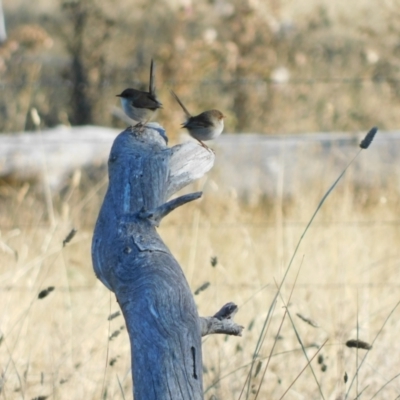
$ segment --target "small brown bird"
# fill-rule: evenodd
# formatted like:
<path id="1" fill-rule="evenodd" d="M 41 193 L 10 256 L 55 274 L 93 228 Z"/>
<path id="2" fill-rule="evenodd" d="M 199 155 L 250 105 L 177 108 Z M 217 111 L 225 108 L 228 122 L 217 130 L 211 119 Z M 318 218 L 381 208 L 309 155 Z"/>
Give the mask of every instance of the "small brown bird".
<path id="1" fill-rule="evenodd" d="M 173 95 L 184 111 L 187 118 L 186 122 L 182 124 L 182 127 L 186 128 L 191 136 L 199 142 L 204 148 L 209 149 L 202 141 L 212 140 L 218 137 L 222 133 L 224 126 L 224 120 L 225 116 L 218 110 L 213 109 L 213 110 L 206 111 L 196 116 L 191 115 L 175 93 L 171 89 L 171 94 Z"/>
<path id="2" fill-rule="evenodd" d="M 142 91 L 130 88 L 126 89 L 116 97 L 120 97 L 122 107 L 127 116 L 138 122 L 134 127 L 139 127 L 143 126 L 152 119 L 158 109 L 162 107 L 162 103 L 157 99 L 155 91 L 154 66 L 153 60 L 151 60 L 150 73 L 149 92 Z"/>

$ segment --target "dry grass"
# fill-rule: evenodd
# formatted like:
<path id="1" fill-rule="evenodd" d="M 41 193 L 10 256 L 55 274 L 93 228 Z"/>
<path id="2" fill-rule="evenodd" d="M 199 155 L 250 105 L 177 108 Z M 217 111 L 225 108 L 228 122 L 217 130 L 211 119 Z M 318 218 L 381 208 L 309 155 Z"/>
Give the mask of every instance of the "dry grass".
<path id="1" fill-rule="evenodd" d="M 117 125 L 108 110 L 123 87 L 147 81 L 148 58 L 157 58 L 159 90 L 166 111 L 160 115 L 160 122 L 175 132 L 182 116 L 167 92 L 172 85 L 194 113 L 210 106 L 217 97 L 221 109 L 228 113 L 227 131 L 287 132 L 361 129 L 374 124 L 388 128 L 399 126 L 398 24 L 399 2 L 373 4 L 365 0 L 350 9 L 345 1 L 321 5 L 321 1 L 309 1 L 298 10 L 299 2 L 270 1 L 266 10 L 261 2 L 251 2 L 245 20 L 238 0 L 233 15 L 208 17 L 216 2 L 200 3 L 191 11 L 190 7 L 179 10 L 161 2 L 138 6 L 135 0 L 114 10 L 112 17 L 118 23 L 109 29 L 110 35 L 98 52 L 83 51 L 88 95 L 93 107 L 93 123 Z M 122 317 L 106 319 L 119 308 L 114 297 L 94 278 L 90 255 L 91 234 L 104 191 L 105 179 L 92 182 L 85 175 L 79 184 L 76 179 L 54 198 L 55 225 L 51 225 L 42 190 L 26 184 L 0 187 L 0 399 L 116 399 L 131 398 L 129 344 Z M 323 342 L 329 340 L 311 364 L 326 399 L 342 399 L 363 357 L 364 350 L 345 347 L 350 339 L 374 343 L 352 389 L 350 399 L 366 388 L 361 397 L 369 399 L 398 373 L 398 309 L 375 341 L 374 339 L 398 301 L 400 241 L 398 173 L 384 174 L 368 188 L 352 185 L 351 174 L 365 172 L 365 168 L 352 168 L 325 204 L 302 243 L 278 302 L 253 371 L 249 395 L 240 397 L 253 399 L 263 376 L 266 360 L 275 344 L 258 399 L 280 398 L 308 363 L 296 338 L 296 330 L 311 358 Z M 195 297 L 202 315 L 213 314 L 224 302 L 235 301 L 240 307 L 236 320 L 246 328 L 242 338 L 212 336 L 204 340 L 204 384 L 207 400 L 213 393 L 220 399 L 238 399 L 245 383 L 256 344 L 272 301 L 299 238 L 322 196 L 337 174 L 328 161 L 311 181 L 303 182 L 300 166 L 311 163 L 308 154 L 300 154 L 296 162 L 298 173 L 294 198 L 283 198 L 277 181 L 277 197 L 241 199 L 213 173 L 196 185 L 205 188 L 204 199 L 173 212 L 159 230 L 183 268 L 193 291 L 207 281 L 211 285 Z M 32 106 L 37 107 L 46 127 L 74 120 L 68 102 L 71 97 L 72 80 L 67 44 L 72 42 L 70 15 L 53 5 L 49 19 L 48 0 L 42 0 L 32 13 L 25 1 L 4 3 L 10 11 L 9 28 L 16 28 L 23 23 L 41 24 L 48 32 L 55 45 L 39 49 L 21 41 L 18 49 L 3 47 L 0 56 L 3 90 L 1 131 L 22 130 L 32 124 L 27 115 Z M 286 394 L 285 399 L 320 398 L 318 387 L 308 368 Z M 400 384 L 395 378 L 375 398 L 394 398 L 400 394 Z M 99 25 L 90 20 L 86 46 L 91 49 L 104 31 L 96 30 Z M 291 74 L 287 83 L 274 83 L 274 73 L 284 66 Z M 74 226 L 79 232 L 64 248 L 63 241 Z M 63 60 L 60 67 L 43 62 L 48 58 Z M 102 9 L 94 18 L 104 18 L 104 1 L 94 2 Z M 53 285 L 55 289 L 39 300 L 38 294 Z M 295 21 L 293 30 L 285 31 L 286 20 Z M 211 257 L 219 258 L 216 267 L 210 265 Z M 296 328 L 292 324 L 285 311 L 289 311 Z M 289 307 L 284 307 L 293 289 Z"/>
<path id="2" fill-rule="evenodd" d="M 76 179 L 61 193 L 54 197 L 55 226 L 49 224 L 42 191 L 28 187 L 1 186 L 0 241 L 0 327 L 2 338 L 0 346 L 1 399 L 30 399 L 45 396 L 56 399 L 122 399 L 121 386 L 127 398 L 131 398 L 129 342 L 121 315 L 109 321 L 108 316 L 119 309 L 115 299 L 96 279 L 91 268 L 90 247 L 92 230 L 105 185 L 88 185 L 84 176 L 79 184 Z M 345 347 L 349 339 L 372 342 L 397 303 L 400 283 L 397 272 L 400 257 L 399 197 L 398 189 L 388 184 L 370 189 L 354 187 L 349 179 L 351 170 L 324 206 L 302 243 L 283 288 L 253 370 L 249 396 L 240 397 L 254 399 L 273 345 L 275 345 L 258 398 L 279 398 L 297 377 L 307 362 L 296 337 L 296 329 L 310 359 L 324 341 L 329 340 L 311 364 L 326 399 L 342 398 L 366 350 Z M 218 179 L 217 173 L 196 184 L 196 189 L 206 188 L 204 198 L 174 212 L 159 229 L 162 236 L 182 266 L 193 291 L 209 280 L 210 286 L 195 297 L 201 315 L 210 315 L 226 302 L 234 300 L 240 307 L 236 320 L 246 328 L 242 338 L 215 336 L 204 339 L 204 384 L 207 400 L 213 393 L 220 399 L 238 399 L 246 380 L 252 358 L 264 321 L 276 292 L 276 282 L 280 282 L 300 236 L 323 194 L 332 182 L 327 175 L 303 187 L 300 179 L 296 197 L 289 200 L 279 197 L 250 206 L 240 201 Z M 373 345 L 351 391 L 350 399 L 366 387 L 363 398 L 369 398 L 399 372 L 397 334 L 400 328 L 397 309 Z M 286 395 L 286 399 L 321 398 L 315 379 L 307 368 Z M 395 378 L 376 398 L 394 398 L 400 394 L 400 384 Z M 286 316 L 277 338 L 278 329 L 285 314 L 285 305 L 293 289 L 288 310 L 296 328 Z M 63 241 L 73 227 L 78 229 L 76 236 L 63 248 Z M 39 300 L 38 293 L 53 285 L 55 289 Z M 309 162 L 303 153 L 298 160 L 299 164 Z M 211 266 L 211 257 L 218 257 L 217 266 Z M 348 384 L 344 383 L 344 374 L 349 376 Z"/>

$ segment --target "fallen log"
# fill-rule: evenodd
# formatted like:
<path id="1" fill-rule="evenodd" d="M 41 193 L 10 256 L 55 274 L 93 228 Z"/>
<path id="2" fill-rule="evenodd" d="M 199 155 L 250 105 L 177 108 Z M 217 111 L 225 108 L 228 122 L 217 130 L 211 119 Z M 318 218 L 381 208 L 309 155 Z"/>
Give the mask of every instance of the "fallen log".
<path id="1" fill-rule="evenodd" d="M 108 156 L 110 146 L 119 131 L 113 129 L 93 126 L 71 127 L 60 126 L 50 130 L 33 132 L 6 134 L 0 134 L 0 179 L 21 182 L 25 181 L 42 182 L 44 173 L 52 189 L 59 189 L 71 172 L 77 169 L 95 165 L 103 165 Z"/>

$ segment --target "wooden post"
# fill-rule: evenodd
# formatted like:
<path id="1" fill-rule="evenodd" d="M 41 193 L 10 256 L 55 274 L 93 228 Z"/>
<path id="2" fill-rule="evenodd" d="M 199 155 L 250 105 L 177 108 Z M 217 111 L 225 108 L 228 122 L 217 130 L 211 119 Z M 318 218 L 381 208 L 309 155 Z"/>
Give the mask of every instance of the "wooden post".
<path id="1" fill-rule="evenodd" d="M 131 344 L 132 370 L 135 400 L 203 400 L 201 336 L 212 333 L 223 333 L 240 335 L 242 328 L 234 323 L 231 318 L 238 308 L 230 302 L 211 318 L 199 318 L 192 294 L 180 266 L 155 230 L 162 218 L 177 207 L 200 197 L 201 193 L 186 194 L 167 203 L 168 198 L 178 190 L 205 174 L 213 166 L 214 154 L 193 142 L 167 148 L 164 129 L 151 126 L 141 132 L 126 130 L 115 139 L 108 162 L 109 176 L 109 186 L 95 228 L 92 245 L 93 266 L 97 276 L 116 296 L 124 315 Z"/>

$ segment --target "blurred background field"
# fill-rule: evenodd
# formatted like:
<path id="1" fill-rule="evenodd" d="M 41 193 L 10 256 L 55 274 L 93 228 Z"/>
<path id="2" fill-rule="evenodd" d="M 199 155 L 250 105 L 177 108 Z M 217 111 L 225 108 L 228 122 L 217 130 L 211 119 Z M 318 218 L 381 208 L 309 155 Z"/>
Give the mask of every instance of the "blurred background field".
<path id="1" fill-rule="evenodd" d="M 115 95 L 128 86 L 147 84 L 150 57 L 157 61 L 157 85 L 164 108 L 157 121 L 165 126 L 173 144 L 179 140 L 180 110 L 167 93 L 173 87 L 193 113 L 215 105 L 227 114 L 227 135 L 212 145 L 217 153 L 215 170 L 187 190 L 204 190 L 203 198 L 172 213 L 158 230 L 184 270 L 193 292 L 207 281 L 211 285 L 195 297 L 201 315 L 211 315 L 229 300 L 240 305 L 236 320 L 245 327 L 243 338 L 215 336 L 203 340 L 205 398 L 238 399 L 243 387 L 247 388 L 241 398 L 254 399 L 272 346 L 276 343 L 258 398 L 280 398 L 307 363 L 288 317 L 278 331 L 292 289 L 289 311 L 310 358 L 326 339 L 330 339 L 312 364 L 325 399 L 343 399 L 365 351 L 346 348 L 345 342 L 358 336 L 371 344 L 391 311 L 395 310 L 368 354 L 348 398 L 370 398 L 387 383 L 375 399 L 399 398 L 400 382 L 394 378 L 399 371 L 399 310 L 394 309 L 399 299 L 400 217 L 397 135 L 385 134 L 357 159 L 323 207 L 301 245 L 288 276 L 257 361 L 261 371 L 253 369 L 248 395 L 246 377 L 265 317 L 302 232 L 322 196 L 357 151 L 358 135 L 327 148 L 320 136 L 314 142 L 306 135 L 281 139 L 279 134 L 350 131 L 363 133 L 373 125 L 393 131 L 399 127 L 399 2 L 349 2 L 296 1 L 129 1 L 109 3 L 95 0 L 63 2 L 3 0 L 9 39 L 0 49 L 2 95 L 0 99 L 0 132 L 19 132 L 34 128 L 30 109 L 38 109 L 42 130 L 59 125 L 99 125 L 120 128 L 127 126 L 112 115 L 113 106 L 118 105 Z M 94 277 L 90 252 L 92 230 L 108 182 L 105 167 L 76 169 L 57 190 L 47 186 L 45 180 L 0 180 L 0 399 L 131 399 L 129 343 L 122 316 L 107 318 L 120 309 L 114 298 Z M 323 398 L 309 369 L 305 371 L 285 396 L 286 400 Z M 73 227 L 79 231 L 64 248 L 63 241 Z M 307 324 L 295 314 L 314 320 L 318 327 Z M 37 295 L 49 287 L 55 288 L 40 300 Z M 271 134 L 262 138 L 243 133 Z M 239 156 L 232 170 L 232 154 Z M 217 257 L 217 266 L 211 266 L 211 257 Z"/>
<path id="2" fill-rule="evenodd" d="M 0 110 L 0 131 L 17 132 L 33 126 L 29 116 L 30 107 L 36 107 L 42 117 L 43 128 L 61 124 L 95 124 L 105 126 L 125 126 L 110 112 L 118 102 L 115 96 L 127 87 L 147 85 L 150 58 L 154 57 L 158 65 L 157 84 L 164 109 L 159 115 L 159 122 L 174 136 L 183 117 L 180 109 L 170 96 L 169 89 L 173 87 L 194 114 L 206 108 L 219 107 L 227 116 L 227 132 L 285 133 L 362 130 L 375 123 L 385 130 L 399 126 L 399 27 L 397 23 L 400 11 L 399 1 L 390 0 L 377 3 L 369 0 L 354 1 L 351 8 L 343 1 L 332 2 L 312 0 L 305 2 L 270 0 L 266 1 L 217 0 L 207 1 L 115 1 L 111 4 L 101 0 L 45 1 L 3 0 L 9 39 L 0 50 L 0 64 L 2 91 Z"/>

